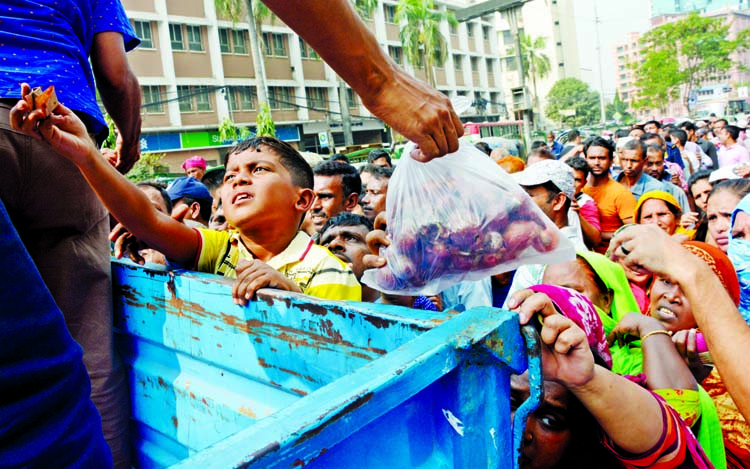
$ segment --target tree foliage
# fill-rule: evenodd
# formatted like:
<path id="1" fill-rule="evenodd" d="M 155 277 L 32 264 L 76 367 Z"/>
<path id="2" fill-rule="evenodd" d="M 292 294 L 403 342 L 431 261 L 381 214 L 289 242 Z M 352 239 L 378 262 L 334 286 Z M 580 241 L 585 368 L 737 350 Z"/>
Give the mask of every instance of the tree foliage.
<path id="1" fill-rule="evenodd" d="M 163 163 L 162 161 L 165 156 L 165 153 L 143 153 L 140 159 L 128 173 L 125 177 L 134 182 L 139 182 L 149 180 L 153 180 L 167 175 L 168 169 Z"/>
<path id="2" fill-rule="evenodd" d="M 534 107 L 541 113 L 541 108 L 537 88 L 537 80 L 541 80 L 548 76 L 551 70 L 551 63 L 549 57 L 543 52 L 546 48 L 546 37 L 539 37 L 533 38 L 529 35 L 522 33 L 520 39 L 520 47 L 523 58 L 522 62 L 524 77 L 531 80 L 534 97 Z"/>
<path id="3" fill-rule="evenodd" d="M 663 109 L 669 101 L 681 98 L 686 106 L 691 94 L 695 89 L 718 74 L 740 66 L 732 57 L 734 53 L 744 50 L 750 35 L 748 30 L 741 31 L 732 39 L 728 38 L 730 25 L 725 23 L 722 18 L 703 17 L 694 12 L 680 20 L 664 24 L 651 30 L 641 38 L 642 48 L 641 62 L 631 63 L 631 67 L 635 72 L 638 86 L 640 89 L 638 97 L 633 101 L 633 106 L 638 109 Z"/>
<path id="4" fill-rule="evenodd" d="M 615 120 L 624 123 L 628 123 L 635 118 L 628 112 L 628 103 L 622 100 L 618 92 L 616 92 L 613 102 L 606 105 L 606 120 Z"/>
<path id="5" fill-rule="evenodd" d="M 261 137 L 261 136 L 276 137 L 275 130 L 275 126 L 269 106 L 264 103 L 260 108 L 256 118 L 256 136 Z"/>
<path id="6" fill-rule="evenodd" d="M 219 137 L 222 141 L 231 141 L 234 143 L 247 138 L 252 135 L 251 131 L 245 126 L 237 126 L 230 118 L 225 118 L 220 124 L 218 129 Z"/>
<path id="7" fill-rule="evenodd" d="M 599 99 L 599 94 L 591 90 L 587 84 L 575 78 L 563 78 L 554 84 L 547 96 L 546 116 L 555 121 L 572 126 L 592 125 L 600 120 Z M 575 111 L 575 115 L 571 116 L 564 115 L 568 110 Z"/>
<path id="8" fill-rule="evenodd" d="M 400 37 L 406 60 L 414 66 L 420 68 L 425 67 L 428 82 L 435 87 L 434 66 L 442 66 L 447 58 L 448 52 L 448 43 L 440 30 L 441 22 L 446 21 L 454 25 L 459 24 L 452 12 L 437 10 L 433 0 L 400 0 L 396 8 L 395 22 L 404 24 L 400 32 Z"/>

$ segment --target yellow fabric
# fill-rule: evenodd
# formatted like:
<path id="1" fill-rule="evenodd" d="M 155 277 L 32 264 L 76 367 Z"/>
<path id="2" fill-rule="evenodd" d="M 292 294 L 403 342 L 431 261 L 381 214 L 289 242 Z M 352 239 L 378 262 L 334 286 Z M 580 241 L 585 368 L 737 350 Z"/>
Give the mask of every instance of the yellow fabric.
<path id="1" fill-rule="evenodd" d="M 698 391 L 681 389 L 660 389 L 653 392 L 664 398 L 665 401 L 678 412 L 687 425 L 691 427 L 697 422 L 701 415 L 700 397 Z"/>
<path id="2" fill-rule="evenodd" d="M 285 250 L 268 261 L 269 265 L 297 284 L 305 294 L 323 299 L 361 301 L 361 287 L 352 271 L 339 259 L 322 246 L 315 245 L 309 236 L 300 230 Z M 235 268 L 240 259 L 254 259 L 253 255 L 241 241 L 237 231 L 218 231 L 200 228 L 196 230 L 200 233 L 202 243 L 196 266 L 197 271 L 213 273 L 230 278 L 236 278 Z"/>
<path id="3" fill-rule="evenodd" d="M 658 190 L 654 190 L 645 193 L 639 198 L 635 207 L 635 216 L 634 221 L 639 224 L 640 216 L 640 211 L 642 206 L 647 200 L 656 199 L 661 200 L 670 205 L 681 213 L 682 211 L 678 202 L 673 195 L 667 192 Z"/>

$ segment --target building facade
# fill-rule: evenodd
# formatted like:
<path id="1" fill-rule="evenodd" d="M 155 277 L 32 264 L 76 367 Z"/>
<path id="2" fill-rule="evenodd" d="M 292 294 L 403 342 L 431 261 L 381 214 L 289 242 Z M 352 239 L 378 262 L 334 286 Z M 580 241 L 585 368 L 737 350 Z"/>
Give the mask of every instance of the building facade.
<path id="1" fill-rule="evenodd" d="M 697 11 L 701 13 L 706 13 L 722 9 L 736 9 L 740 10 L 750 8 L 750 0 L 651 0 L 651 17 L 656 17 L 664 15 L 687 14 L 693 11 Z"/>
<path id="2" fill-rule="evenodd" d="M 534 0 L 524 3 L 518 23 L 519 32 L 526 34 L 533 38 L 542 37 L 546 39 L 546 48 L 541 52 L 550 59 L 550 73 L 545 77 L 536 79 L 536 93 L 540 107 L 541 115 L 535 116 L 540 122 L 544 121 L 544 108 L 546 104 L 546 97 L 555 82 L 563 78 L 581 78 L 581 69 L 578 42 L 575 24 L 574 7 L 572 0 L 549 1 L 545 0 Z M 515 56 L 515 38 L 512 33 L 510 23 L 505 15 L 497 14 L 495 20 L 497 27 L 499 53 L 505 96 L 510 96 L 512 89 L 520 85 L 520 75 Z M 535 92 L 532 80 L 526 79 L 526 85 L 533 101 Z"/>
<path id="3" fill-rule="evenodd" d="M 220 141 L 218 128 L 227 118 L 239 126 L 254 128 L 258 109 L 256 88 L 257 84 L 247 22 L 234 22 L 216 11 L 213 0 L 122 0 L 137 34 L 144 40 L 139 48 L 128 54 L 130 63 L 141 84 L 143 97 L 143 124 L 142 151 L 166 153 L 164 161 L 172 172 L 179 172 L 182 160 L 193 155 L 202 155 L 211 165 L 219 164 L 221 156 L 232 142 Z M 278 19 L 267 19 L 262 24 L 262 45 L 269 102 L 278 136 L 303 150 L 325 153 L 324 144 L 332 138 L 335 145 L 341 147 L 344 141 L 341 120 L 338 77 L 304 41 Z M 484 118 L 497 119 L 503 109 L 503 97 L 496 31 L 493 22 L 478 19 L 453 27 L 444 22 L 442 29 L 449 44 L 448 59 L 444 66 L 435 70 L 437 88 L 450 97 L 464 95 L 485 106 L 476 106 L 471 112 Z M 365 22 L 391 57 L 413 75 L 425 81 L 425 71 L 406 63 L 399 36 L 400 26 L 395 23 L 396 1 L 381 0 Z M 351 118 L 355 144 L 377 144 L 389 139 L 383 124 L 366 110 L 352 90 L 347 88 L 345 94 Z M 440 3 L 440 9 L 464 7 L 466 2 Z"/>
<path id="4" fill-rule="evenodd" d="M 684 96 L 667 103 L 665 107 L 665 116 L 707 118 L 711 113 L 721 116 L 729 116 L 740 113 L 750 113 L 750 100 L 748 100 L 748 85 L 750 85 L 750 71 L 742 69 L 750 58 L 750 50 L 733 54 L 733 65 L 729 70 L 717 73 L 708 80 L 695 87 L 688 98 L 689 103 L 686 107 Z M 617 46 L 615 52 L 618 72 L 617 89 L 622 99 L 630 104 L 637 95 L 638 88 L 634 73 L 627 65 L 641 60 L 640 36 L 636 33 L 630 33 L 626 42 Z M 725 23 L 730 25 L 729 38 L 734 37 L 739 31 L 750 28 L 750 10 L 738 10 L 731 8 L 711 9 L 702 16 L 722 18 Z M 654 27 L 684 18 L 691 10 L 685 13 L 667 14 L 653 17 L 650 24 Z M 660 117 L 650 113 L 641 112 L 638 117 Z M 714 3 L 730 3 L 718 1 Z M 732 3 L 744 3 L 736 1 Z"/>

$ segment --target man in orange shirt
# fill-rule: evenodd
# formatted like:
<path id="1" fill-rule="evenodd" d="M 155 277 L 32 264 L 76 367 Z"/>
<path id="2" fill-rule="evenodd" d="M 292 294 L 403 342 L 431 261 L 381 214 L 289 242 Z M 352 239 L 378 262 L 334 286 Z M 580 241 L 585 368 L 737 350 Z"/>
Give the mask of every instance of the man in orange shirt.
<path id="1" fill-rule="evenodd" d="M 588 185 L 582 190 L 594 199 L 599 210 L 601 223 L 601 243 L 595 247 L 596 252 L 605 253 L 616 230 L 623 225 L 632 223 L 636 200 L 627 188 L 613 180 L 610 175 L 610 168 L 613 161 L 614 148 L 609 141 L 601 137 L 596 136 L 589 139 L 584 146 L 584 153 L 591 170 Z"/>

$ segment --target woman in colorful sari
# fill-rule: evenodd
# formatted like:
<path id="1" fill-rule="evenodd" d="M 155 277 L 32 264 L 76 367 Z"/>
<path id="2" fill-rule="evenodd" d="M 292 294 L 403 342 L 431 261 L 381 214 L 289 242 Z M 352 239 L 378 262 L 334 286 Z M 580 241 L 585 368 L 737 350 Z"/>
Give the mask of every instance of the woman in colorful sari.
<path id="1" fill-rule="evenodd" d="M 664 288 L 664 294 L 652 291 L 655 315 L 667 331 L 676 331 L 671 338 L 714 402 L 722 428 L 728 468 L 750 468 L 750 430 L 746 418 L 749 412 L 742 413 L 743 406 L 747 407 L 749 392 L 747 366 L 750 331 L 734 305 L 739 301 L 739 286 L 730 261 L 718 249 L 703 243 L 689 242 L 681 246 L 652 229 L 637 227 L 619 234 L 612 248 L 614 255 L 624 257 L 624 262 L 653 271 L 661 281 L 655 283 L 653 288 Z M 716 366 L 707 376 L 699 355 L 702 336 Z M 701 335 L 695 330 L 696 326 L 701 326 Z"/>
<path id="2" fill-rule="evenodd" d="M 614 340 L 609 344 L 613 362 L 612 371 L 630 378 L 663 396 L 693 426 L 699 441 L 716 468 L 726 467 L 719 422 L 711 398 L 698 384 L 667 335 L 658 337 L 650 332 L 664 328 L 655 319 L 642 315 L 631 291 L 623 268 L 602 255 L 591 252 L 579 252 L 576 261 L 548 266 L 543 277 L 544 282 L 573 289 L 587 296 L 592 301 L 601 320 L 606 336 L 620 335 L 621 339 L 627 333 L 633 340 Z M 644 363 L 642 343 L 651 351 Z"/>
<path id="3" fill-rule="evenodd" d="M 679 224 L 682 212 L 678 202 L 673 195 L 667 192 L 659 190 L 645 192 L 639 199 L 636 205 L 634 218 L 638 224 L 654 224 L 670 235 L 678 234 L 683 235 L 686 239 L 690 239 L 695 231 L 688 231 L 683 229 Z"/>
<path id="4" fill-rule="evenodd" d="M 713 467 L 695 438 L 677 412 L 655 394 L 628 380 L 609 371 L 611 360 L 600 317 L 587 297 L 570 289 L 547 285 L 538 285 L 514 294 L 510 302 L 511 307 L 519 312 L 521 324 L 530 323 L 535 315 L 541 316 L 543 324 L 540 333 L 543 342 L 542 359 L 545 395 L 543 403 L 528 419 L 523 439 L 521 467 L 525 469 L 596 468 L 704 468 Z M 527 372 L 511 378 L 511 407 L 513 412 L 529 393 L 529 381 Z"/>

